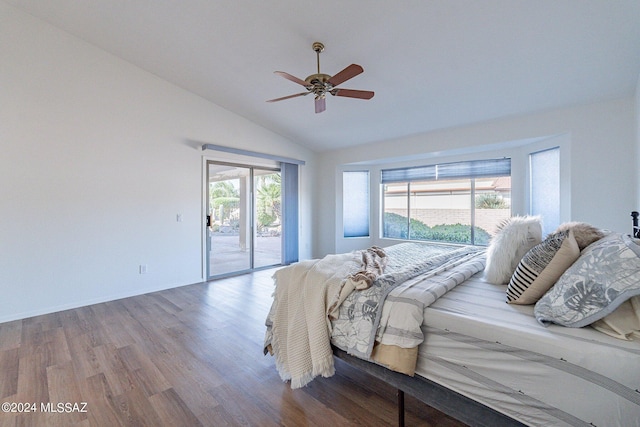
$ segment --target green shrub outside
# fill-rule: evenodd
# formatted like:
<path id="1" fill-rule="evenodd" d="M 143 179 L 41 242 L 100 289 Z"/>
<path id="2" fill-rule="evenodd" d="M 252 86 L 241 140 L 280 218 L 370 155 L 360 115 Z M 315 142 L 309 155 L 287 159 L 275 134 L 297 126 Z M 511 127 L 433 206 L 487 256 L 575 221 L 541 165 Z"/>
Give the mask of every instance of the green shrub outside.
<path id="1" fill-rule="evenodd" d="M 425 240 L 445 242 L 450 243 L 471 244 L 471 226 L 459 224 L 441 224 L 430 227 L 422 222 L 414 219 L 410 219 L 411 236 L 409 236 L 406 217 L 393 213 L 384 213 L 384 237 L 417 240 Z M 475 227 L 475 245 L 488 245 L 490 238 L 489 232 L 479 227 Z"/>
<path id="2" fill-rule="evenodd" d="M 500 196 L 494 193 L 486 193 L 479 195 L 476 199 L 476 208 L 481 209 L 505 209 L 509 208 L 509 204 Z"/>

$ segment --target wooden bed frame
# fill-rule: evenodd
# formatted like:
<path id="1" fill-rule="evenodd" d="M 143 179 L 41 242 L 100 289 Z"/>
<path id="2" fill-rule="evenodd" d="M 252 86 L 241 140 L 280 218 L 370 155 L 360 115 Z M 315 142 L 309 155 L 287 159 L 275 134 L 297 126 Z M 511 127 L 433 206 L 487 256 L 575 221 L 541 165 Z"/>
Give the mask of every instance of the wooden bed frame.
<path id="1" fill-rule="evenodd" d="M 413 377 L 390 370 L 382 366 L 350 355 L 346 352 L 334 346 L 333 351 L 335 357 L 352 366 L 378 378 L 397 389 L 398 415 L 398 423 L 399 427 L 404 427 L 404 392 L 408 393 L 424 403 L 470 426 L 484 427 L 507 426 L 525 426 L 521 423 L 493 409 L 479 403 L 465 396 L 423 377 L 417 375 Z"/>
<path id="2" fill-rule="evenodd" d="M 486 427 L 501 426 L 523 426 L 526 425 L 495 410 L 477 402 L 472 399 L 425 378 L 417 375 L 412 377 L 390 370 L 382 366 L 350 355 L 333 345 L 333 352 L 335 357 L 354 367 L 366 372 L 396 388 L 398 401 L 398 423 L 399 427 L 404 427 L 404 392 L 408 393 L 424 403 L 470 426 Z M 640 238 L 640 227 L 638 223 L 640 213 L 634 210 L 631 214 L 633 221 L 633 237 Z"/>

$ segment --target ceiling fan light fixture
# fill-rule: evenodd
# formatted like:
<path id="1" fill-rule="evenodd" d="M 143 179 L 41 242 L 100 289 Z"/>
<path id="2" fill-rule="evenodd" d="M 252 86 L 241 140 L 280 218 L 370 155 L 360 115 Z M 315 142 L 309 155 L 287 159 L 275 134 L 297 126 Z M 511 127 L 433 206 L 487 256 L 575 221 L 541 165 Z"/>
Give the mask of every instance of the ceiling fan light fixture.
<path id="1" fill-rule="evenodd" d="M 359 65 L 353 63 L 333 76 L 326 74 L 320 73 L 320 54 L 324 49 L 324 45 L 320 42 L 313 42 L 312 49 L 317 53 L 317 73 L 310 75 L 304 80 L 300 79 L 285 72 L 277 71 L 274 73 L 303 86 L 309 92 L 269 100 L 266 102 L 274 102 L 301 96 L 312 92 L 315 96 L 315 112 L 318 113 L 325 111 L 326 107 L 325 102 L 327 92 L 332 95 L 360 99 L 370 99 L 374 96 L 374 92 L 349 89 L 336 89 L 335 87 L 348 80 L 360 74 L 365 70 Z"/>

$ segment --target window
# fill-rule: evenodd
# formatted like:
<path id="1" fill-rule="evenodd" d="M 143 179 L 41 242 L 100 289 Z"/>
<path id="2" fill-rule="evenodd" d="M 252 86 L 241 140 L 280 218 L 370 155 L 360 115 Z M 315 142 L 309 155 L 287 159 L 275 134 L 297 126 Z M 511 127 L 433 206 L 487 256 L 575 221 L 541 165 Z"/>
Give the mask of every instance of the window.
<path id="1" fill-rule="evenodd" d="M 560 150 L 558 146 L 553 148 L 529 154 L 530 212 L 531 215 L 540 215 L 543 220 L 543 236 L 556 229 L 560 223 Z"/>
<path id="2" fill-rule="evenodd" d="M 345 238 L 354 237 L 369 237 L 369 214 L 370 210 L 369 187 L 369 171 L 347 171 L 343 173 L 343 230 Z"/>
<path id="3" fill-rule="evenodd" d="M 470 161 L 406 168 L 382 170 L 381 177 L 383 200 L 382 237 L 411 240 L 424 240 L 466 244 L 487 245 L 491 236 L 495 233 L 500 222 L 511 216 L 511 159 Z"/>

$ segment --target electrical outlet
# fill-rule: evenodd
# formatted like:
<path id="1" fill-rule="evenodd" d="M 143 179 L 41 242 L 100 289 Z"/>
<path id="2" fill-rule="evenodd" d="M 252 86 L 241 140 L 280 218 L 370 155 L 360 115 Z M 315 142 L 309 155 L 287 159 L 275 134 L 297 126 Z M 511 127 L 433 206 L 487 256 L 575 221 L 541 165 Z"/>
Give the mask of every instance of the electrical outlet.
<path id="1" fill-rule="evenodd" d="M 146 274 L 147 272 L 147 266 L 146 264 L 143 264 L 139 265 L 139 273 L 142 274 Z"/>

